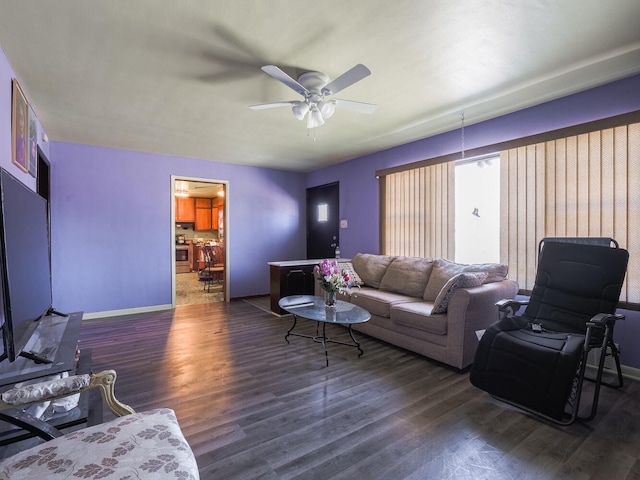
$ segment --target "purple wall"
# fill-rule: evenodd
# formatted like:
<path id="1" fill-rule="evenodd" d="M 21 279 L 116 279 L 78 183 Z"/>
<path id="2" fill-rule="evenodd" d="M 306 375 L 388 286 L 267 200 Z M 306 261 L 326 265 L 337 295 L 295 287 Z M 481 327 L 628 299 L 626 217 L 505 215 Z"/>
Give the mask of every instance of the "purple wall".
<path id="1" fill-rule="evenodd" d="M 268 261 L 302 258 L 305 252 L 304 177 L 297 173 L 82 145 L 52 142 L 50 159 L 52 164 L 52 267 L 54 308 L 63 311 L 99 312 L 171 304 L 171 253 L 175 243 L 171 235 L 171 175 L 229 181 L 227 200 L 229 206 L 227 247 L 229 256 L 230 294 L 231 298 L 269 293 Z"/>
<path id="2" fill-rule="evenodd" d="M 308 174 L 306 180 L 307 188 L 336 181 L 340 181 L 340 218 L 348 220 L 349 227 L 340 231 L 341 252 L 344 257 L 352 257 L 356 252 L 379 253 L 378 232 L 378 180 L 374 177 L 377 170 L 383 169 L 459 152 L 461 145 L 460 131 L 456 130 L 362 157 L 334 166 L 325 168 Z M 583 123 L 634 111 L 640 110 L 640 75 L 629 78 L 490 120 L 465 127 L 465 146 L 467 150 Z"/>
<path id="3" fill-rule="evenodd" d="M 453 153 L 460 151 L 461 140 L 460 131 L 456 130 L 373 154 L 307 174 L 306 186 L 310 187 L 340 181 L 340 218 L 348 220 L 348 228 L 340 230 L 340 247 L 342 256 L 348 258 L 359 252 L 370 253 L 380 253 L 378 212 L 379 208 L 378 183 L 374 171 Z M 465 146 L 467 150 L 630 112 L 640 110 L 640 74 L 629 78 L 490 120 L 465 127 Z M 628 317 L 616 327 L 616 340 L 620 341 L 622 352 L 622 363 L 640 369 L 640 311 L 623 311 Z"/>
<path id="4" fill-rule="evenodd" d="M 374 171 L 460 151 L 460 131 L 453 131 L 360 158 L 305 175 L 268 169 L 65 143 L 40 143 L 52 164 L 52 248 L 54 307 L 63 311 L 100 312 L 169 304 L 171 300 L 171 202 L 170 175 L 229 181 L 229 216 L 230 294 L 231 298 L 268 293 L 268 261 L 305 257 L 305 188 L 340 180 L 340 217 L 349 221 L 349 227 L 340 231 L 342 256 L 350 257 L 359 252 L 378 253 L 378 183 Z M 640 109 L 640 75 L 465 128 L 465 145 L 469 149 Z M 11 164 L 10 137 L 11 79 L 15 75 L 4 54 L 0 54 L 0 164 L 34 189 L 35 181 Z M 627 320 L 618 324 L 616 335 L 622 346 L 622 360 L 625 365 L 640 368 L 640 312 L 627 312 Z"/>

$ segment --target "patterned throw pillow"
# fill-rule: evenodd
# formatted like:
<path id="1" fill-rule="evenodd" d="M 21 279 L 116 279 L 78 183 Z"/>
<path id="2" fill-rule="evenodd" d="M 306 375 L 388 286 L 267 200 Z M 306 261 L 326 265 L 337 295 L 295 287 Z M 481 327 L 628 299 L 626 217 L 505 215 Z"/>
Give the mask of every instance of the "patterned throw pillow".
<path id="1" fill-rule="evenodd" d="M 353 267 L 352 262 L 338 262 L 338 265 L 341 271 L 348 273 L 351 282 L 351 286 L 360 286 L 364 285 L 364 283 Z"/>
<path id="2" fill-rule="evenodd" d="M 436 299 L 431 314 L 446 313 L 448 308 L 449 302 L 456 290 L 460 288 L 469 288 L 479 286 L 487 279 L 489 273 L 483 272 L 471 272 L 467 273 L 460 273 L 451 278 L 442 288 Z"/>
<path id="3" fill-rule="evenodd" d="M 444 259 L 435 259 L 434 266 L 423 295 L 423 299 L 430 302 L 434 301 L 443 287 L 451 278 L 460 273 L 467 273 L 486 272 L 488 275 L 484 282 L 485 283 L 497 282 L 506 279 L 508 271 L 508 267 L 506 265 L 490 263 L 484 264 L 460 264 Z"/>

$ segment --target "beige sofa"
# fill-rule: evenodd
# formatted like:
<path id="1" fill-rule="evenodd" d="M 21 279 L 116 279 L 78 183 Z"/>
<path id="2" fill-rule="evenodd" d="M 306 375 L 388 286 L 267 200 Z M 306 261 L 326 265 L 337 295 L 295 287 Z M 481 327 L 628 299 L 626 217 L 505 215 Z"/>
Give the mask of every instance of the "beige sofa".
<path id="1" fill-rule="evenodd" d="M 508 266 L 499 264 L 466 265 L 454 263 L 444 259 L 419 258 L 364 254 L 359 253 L 349 262 L 342 262 L 340 266 L 350 272 L 353 281 L 361 287 L 349 289 L 347 294 L 342 294 L 338 297 L 360 306 L 371 312 L 371 319 L 366 323 L 354 325 L 355 330 L 460 369 L 464 369 L 472 363 L 478 343 L 477 333 L 498 320 L 497 300 L 514 298 L 518 290 L 517 282 L 507 279 Z"/>

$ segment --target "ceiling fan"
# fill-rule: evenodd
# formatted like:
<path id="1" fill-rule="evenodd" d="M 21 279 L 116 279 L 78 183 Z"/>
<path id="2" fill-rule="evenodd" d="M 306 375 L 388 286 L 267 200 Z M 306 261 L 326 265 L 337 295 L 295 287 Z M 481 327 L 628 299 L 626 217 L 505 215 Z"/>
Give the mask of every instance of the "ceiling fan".
<path id="1" fill-rule="evenodd" d="M 334 94 L 350 86 L 371 74 L 370 70 L 362 64 L 358 64 L 338 77 L 332 80 L 324 73 L 312 71 L 301 74 L 296 80 L 275 65 L 268 65 L 261 67 L 264 72 L 283 83 L 304 97 L 304 100 L 298 100 L 252 105 L 248 107 L 255 110 L 279 107 L 292 106 L 293 115 L 301 121 L 308 112 L 307 123 L 307 128 L 311 129 L 322 125 L 332 116 L 336 108 L 345 109 L 361 113 L 372 114 L 378 106 L 374 104 L 329 98 Z"/>

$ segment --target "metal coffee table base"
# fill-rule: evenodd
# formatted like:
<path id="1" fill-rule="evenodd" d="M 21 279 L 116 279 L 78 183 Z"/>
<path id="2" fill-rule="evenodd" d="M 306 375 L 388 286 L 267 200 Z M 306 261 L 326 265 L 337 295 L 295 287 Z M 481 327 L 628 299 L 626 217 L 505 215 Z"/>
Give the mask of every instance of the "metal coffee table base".
<path id="1" fill-rule="evenodd" d="M 348 331 L 353 343 L 347 343 L 329 339 L 326 335 L 326 322 L 317 322 L 316 327 L 316 335 L 307 335 L 293 332 L 297 322 L 297 316 L 293 313 L 293 324 L 287 332 L 285 339 L 289 345 L 289 336 L 296 336 L 308 338 L 311 338 L 314 342 L 322 344 L 324 350 L 326 361 L 326 366 L 329 366 L 327 343 L 333 343 L 357 348 L 359 352 L 358 357 L 362 356 L 364 352 L 359 343 L 354 336 L 351 323 L 348 326 Z M 322 323 L 322 335 L 319 334 L 319 324 Z"/>

